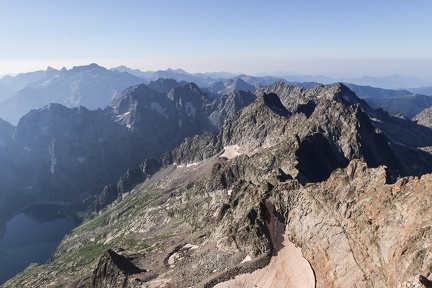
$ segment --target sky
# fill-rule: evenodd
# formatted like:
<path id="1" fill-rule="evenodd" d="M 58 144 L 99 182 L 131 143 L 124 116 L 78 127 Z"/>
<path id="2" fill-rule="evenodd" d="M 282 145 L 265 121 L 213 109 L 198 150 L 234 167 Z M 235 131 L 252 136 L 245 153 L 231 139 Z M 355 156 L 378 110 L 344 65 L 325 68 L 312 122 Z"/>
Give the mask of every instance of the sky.
<path id="1" fill-rule="evenodd" d="M 326 0 L 268 0 L 264 1 L 244 0 L 122 0 L 63 1 L 53 0 L 0 0 L 0 74 L 26 72 L 45 69 L 50 66 L 58 69 L 93 63 L 109 68 L 123 65 L 144 71 L 172 68 L 181 68 L 189 72 L 207 72 L 222 71 L 252 74 L 288 74 L 342 76 L 349 77 L 399 75 L 432 80 L 432 38 L 430 33 L 432 26 L 432 0 L 395 0 L 391 1 L 377 0 Z"/>

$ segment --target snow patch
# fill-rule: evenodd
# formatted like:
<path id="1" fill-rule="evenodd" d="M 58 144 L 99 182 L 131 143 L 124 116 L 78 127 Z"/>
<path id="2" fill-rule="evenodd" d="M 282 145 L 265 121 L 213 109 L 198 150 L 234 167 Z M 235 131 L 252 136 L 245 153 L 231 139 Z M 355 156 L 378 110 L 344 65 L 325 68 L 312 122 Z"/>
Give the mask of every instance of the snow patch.
<path id="1" fill-rule="evenodd" d="M 182 121 L 181 118 L 178 122 L 178 125 L 181 129 L 182 125 Z"/>
<path id="2" fill-rule="evenodd" d="M 188 249 L 192 250 L 197 249 L 200 247 L 197 245 L 189 244 L 189 243 L 183 246 L 184 249 Z"/>
<path id="3" fill-rule="evenodd" d="M 225 146 L 224 149 L 224 153 L 219 156 L 220 157 L 224 157 L 230 159 L 231 159 L 243 154 L 242 149 L 239 145 L 232 145 L 228 146 Z"/>
<path id="4" fill-rule="evenodd" d="M 227 192 L 228 197 L 231 197 L 232 193 L 232 189 L 229 189 Z"/>
<path id="5" fill-rule="evenodd" d="M 373 117 L 371 117 L 370 120 L 375 122 L 382 123 L 383 123 L 381 120 Z"/>
<path id="6" fill-rule="evenodd" d="M 267 288 L 274 287 L 305 287 L 303 288 L 315 287 L 315 276 L 310 264 L 303 256 L 301 248 L 296 247 L 293 243 L 288 240 L 290 235 L 286 232 L 284 236 L 283 248 L 271 260 L 269 264 L 265 267 L 248 274 L 242 274 L 237 276 L 231 280 L 217 284 L 215 288 L 255 287 Z M 249 257 L 247 256 L 242 263 Z"/>
<path id="7" fill-rule="evenodd" d="M 185 166 L 188 168 L 192 166 L 195 166 L 201 163 L 197 162 L 193 162 L 195 163 L 190 163 Z"/>
<path id="8" fill-rule="evenodd" d="M 245 263 L 251 261 L 252 259 L 248 254 L 243 261 L 240 263 Z"/>
<path id="9" fill-rule="evenodd" d="M 350 102 L 351 102 L 351 101 L 349 97 L 345 95 L 343 95 L 342 98 L 347 101 Z"/>
<path id="10" fill-rule="evenodd" d="M 173 165 L 177 168 L 183 168 L 187 166 L 183 164 L 173 163 Z"/>
<path id="11" fill-rule="evenodd" d="M 175 262 L 181 259 L 185 256 L 185 252 L 186 252 L 190 250 L 194 250 L 200 248 L 198 247 L 200 246 L 189 244 L 190 243 L 186 244 L 176 252 L 171 255 L 168 259 L 168 264 L 173 267 L 175 263 Z"/>
<path id="12" fill-rule="evenodd" d="M 122 120 L 132 112 L 129 111 L 127 112 L 126 112 L 120 115 L 116 116 L 117 121 L 121 121 Z"/>
<path id="13" fill-rule="evenodd" d="M 150 106 L 151 110 L 153 110 L 164 116 L 167 119 L 169 119 L 168 115 L 164 112 L 164 110 L 159 103 L 155 102 L 151 102 Z"/>
<path id="14" fill-rule="evenodd" d="M 201 162 L 195 162 L 193 163 L 183 164 L 173 163 L 173 165 L 177 168 L 185 168 L 185 167 L 187 168 L 195 166 L 201 164 Z"/>
<path id="15" fill-rule="evenodd" d="M 190 117 L 195 118 L 195 116 L 196 108 L 189 102 L 187 102 L 185 106 L 187 115 Z"/>

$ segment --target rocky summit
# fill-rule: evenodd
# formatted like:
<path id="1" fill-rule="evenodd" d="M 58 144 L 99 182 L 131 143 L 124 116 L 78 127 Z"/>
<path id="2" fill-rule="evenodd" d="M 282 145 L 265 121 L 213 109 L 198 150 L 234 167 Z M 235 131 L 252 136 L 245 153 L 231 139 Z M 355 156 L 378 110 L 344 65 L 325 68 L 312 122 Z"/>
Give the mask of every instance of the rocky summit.
<path id="1" fill-rule="evenodd" d="M 136 86 L 124 97 L 111 105 L 117 122 L 132 130 L 136 124 L 129 117 L 140 119 L 147 116 L 146 111 L 156 111 L 160 120 L 174 118 L 162 101 L 173 101 L 180 112 L 176 121 L 199 117 L 211 126 L 210 107 L 230 107 L 239 101 L 247 106 L 234 114 L 226 113 L 226 121 L 218 121 L 220 128 L 211 133 L 187 138 L 172 150 L 158 157 L 150 157 L 137 167 L 129 169 L 117 182 L 106 187 L 89 208 L 87 220 L 66 236 L 48 263 L 32 265 L 19 275 L 5 283 L 3 287 L 432 287 L 431 229 L 432 215 L 428 210 L 432 199 L 432 159 L 431 154 L 432 130 L 407 119 L 392 117 L 383 111 L 373 109 L 342 84 L 307 89 L 278 82 L 273 85 L 255 90 L 253 94 L 234 93 L 216 101 L 206 98 L 194 84 L 171 88 L 167 99 L 157 99 L 155 92 L 143 93 L 148 87 Z M 152 97 L 146 110 L 140 105 L 142 95 Z"/>

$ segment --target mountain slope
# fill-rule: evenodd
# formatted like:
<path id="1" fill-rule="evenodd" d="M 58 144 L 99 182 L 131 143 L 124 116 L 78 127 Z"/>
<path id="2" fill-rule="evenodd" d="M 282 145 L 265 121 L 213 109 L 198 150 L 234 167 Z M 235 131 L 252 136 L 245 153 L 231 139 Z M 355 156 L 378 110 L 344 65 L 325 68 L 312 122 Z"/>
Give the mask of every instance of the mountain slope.
<path id="1" fill-rule="evenodd" d="M 147 158 L 154 157 L 171 150 L 186 138 L 217 130 L 217 125 L 210 122 L 209 115 L 218 114 L 217 109 L 225 109 L 218 118 L 218 125 L 222 125 L 225 118 L 233 115 L 247 103 L 237 102 L 220 106 L 211 104 L 218 99 L 210 99 L 193 83 L 180 83 L 169 81 L 171 88 L 168 92 L 158 92 L 143 84 L 128 88 L 105 109 L 89 110 L 83 107 L 68 108 L 60 104 L 50 104 L 41 109 L 33 110 L 25 115 L 15 127 L 6 122 L 0 122 L 0 185 L 0 228 L 4 227 L 6 219 L 27 205 L 39 201 L 60 201 L 77 207 L 71 209 L 86 209 L 86 205 L 93 202 L 95 195 L 99 194 L 105 186 L 118 180 L 129 168 L 137 166 Z M 80 202 L 87 198 L 85 203 Z"/>
<path id="2" fill-rule="evenodd" d="M 137 169 L 129 171 L 116 185 L 126 187 L 107 208 L 97 207 L 93 218 L 76 229 L 64 240 L 49 264 L 31 266 L 26 272 L 6 283 L 5 287 L 21 286 L 25 287 L 64 285 L 71 287 L 99 287 L 113 283 L 123 283 L 129 287 L 211 287 L 241 274 L 254 271 L 274 262 L 279 256 L 299 252 L 295 259 L 310 265 L 313 271 L 309 276 L 318 287 L 351 287 L 357 285 L 368 287 L 394 287 L 411 281 L 418 275 L 428 276 L 432 266 L 432 260 L 427 252 L 430 248 L 430 215 L 427 203 L 431 201 L 430 176 L 397 178 L 399 174 L 410 173 L 411 168 L 401 167 L 398 154 L 386 133 L 391 128 L 377 129 L 375 120 L 360 107 L 365 104 L 343 85 L 317 88 L 318 95 L 309 95 L 313 105 L 307 114 L 300 109 L 287 109 L 276 94 L 262 92 L 253 103 L 242 110 L 214 133 L 187 139 L 172 151 L 154 160 L 149 160 Z M 276 280 L 263 287 L 284 286 Z M 290 252 L 286 252 L 284 243 L 295 245 Z M 378 120 L 390 117 L 375 111 Z M 283 269 L 274 264 L 271 269 Z"/>

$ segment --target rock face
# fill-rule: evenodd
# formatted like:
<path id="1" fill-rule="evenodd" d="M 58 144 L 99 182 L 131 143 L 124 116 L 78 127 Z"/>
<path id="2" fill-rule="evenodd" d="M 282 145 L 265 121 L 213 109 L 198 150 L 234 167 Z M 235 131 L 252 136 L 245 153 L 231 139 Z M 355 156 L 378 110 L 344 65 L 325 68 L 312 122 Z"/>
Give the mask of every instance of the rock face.
<path id="1" fill-rule="evenodd" d="M 432 128 L 432 107 L 428 107 L 430 108 L 427 108 L 422 111 L 413 118 L 414 119 L 412 120 L 417 122 L 417 124 L 422 125 L 427 127 Z"/>
<path id="2" fill-rule="evenodd" d="M 224 95 L 220 98 L 216 98 L 207 109 L 212 112 L 209 116 L 211 123 L 215 126 L 219 128 L 225 123 L 225 121 L 233 119 L 237 112 L 243 108 L 250 105 L 256 99 L 255 95 L 249 92 L 239 91 L 234 91 L 234 92 Z"/>
<path id="3" fill-rule="evenodd" d="M 96 269 L 93 274 L 92 279 L 92 287 L 97 288 L 105 288 L 114 287 L 125 288 L 130 287 L 128 280 L 130 275 L 146 272 L 145 270 L 138 267 L 129 260 L 123 255 L 117 253 L 113 250 L 109 249 L 101 258 Z"/>
<path id="4" fill-rule="evenodd" d="M 430 175 L 420 178 L 404 178 L 392 185 L 386 185 L 386 173 L 384 168 L 368 169 L 363 163 L 353 162 L 344 170 L 338 170 L 325 182 L 315 185 L 307 186 L 298 190 L 299 204 L 290 209 L 287 216 L 290 220 L 287 227 L 292 241 L 302 248 L 304 257 L 310 261 L 315 273 L 318 287 L 343 287 L 355 285 L 366 287 L 395 287 L 416 274 L 429 275 L 432 261 L 426 252 L 431 248 L 427 240 L 429 236 L 427 220 L 418 218 L 417 213 L 424 215 L 425 203 L 418 203 L 420 192 L 422 199 L 428 199 L 432 196 L 427 192 Z M 310 241 L 312 236 L 315 241 Z"/>
<path id="5" fill-rule="evenodd" d="M 305 89 L 277 84 L 266 91 L 261 91 L 254 102 L 240 111 L 214 133 L 186 139 L 172 151 L 127 172 L 115 186 L 109 186 L 91 218 L 64 239 L 49 264 L 31 267 L 24 273 L 6 283 L 5 287 L 34 287 L 69 283 L 70 287 L 127 283 L 131 287 L 212 287 L 217 284 L 229 286 L 231 278 L 240 286 L 284 287 L 287 283 L 297 283 L 298 277 L 288 277 L 281 283 L 280 272 L 301 267 L 307 282 L 316 287 L 394 287 L 427 286 L 432 273 L 431 232 L 432 174 L 426 174 L 432 163 L 426 144 L 431 140 L 430 129 L 406 120 L 392 117 L 381 111 L 375 111 L 342 84 Z M 149 271 L 126 276 L 105 251 L 120 246 L 132 257 L 124 257 L 138 267 L 145 267 Z M 198 98 L 183 97 L 181 91 L 170 94 L 180 108 Z M 261 276 L 234 278 L 255 271 Z M 409 160 L 419 166 L 410 167 Z M 193 85 L 183 89 L 194 89 Z"/>

